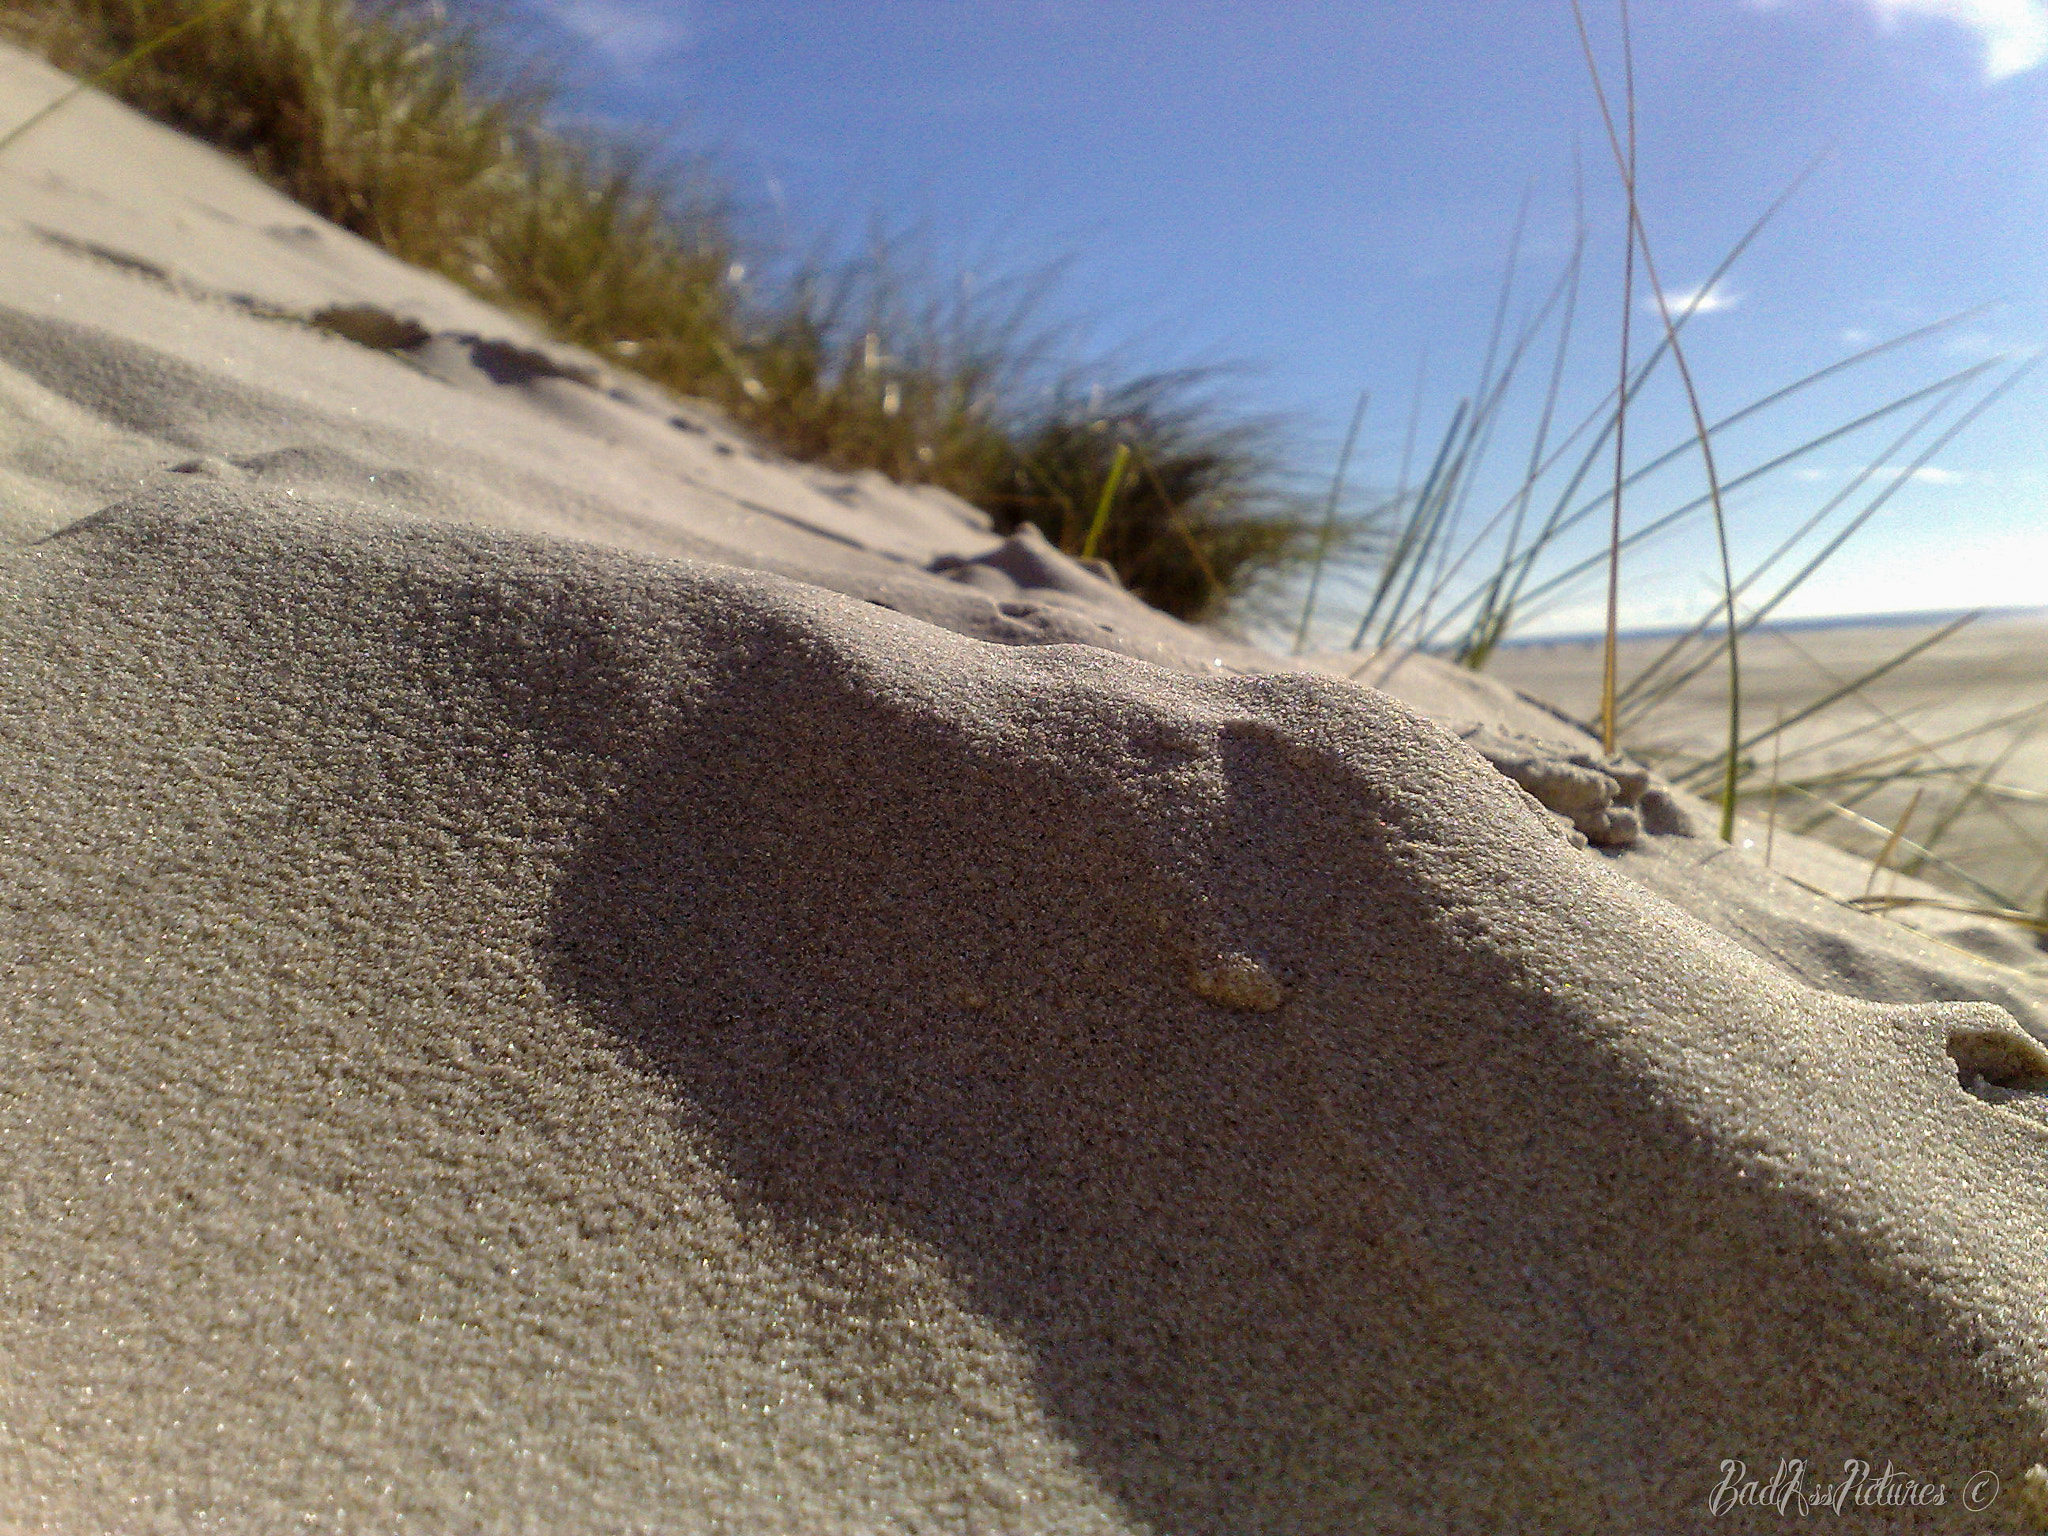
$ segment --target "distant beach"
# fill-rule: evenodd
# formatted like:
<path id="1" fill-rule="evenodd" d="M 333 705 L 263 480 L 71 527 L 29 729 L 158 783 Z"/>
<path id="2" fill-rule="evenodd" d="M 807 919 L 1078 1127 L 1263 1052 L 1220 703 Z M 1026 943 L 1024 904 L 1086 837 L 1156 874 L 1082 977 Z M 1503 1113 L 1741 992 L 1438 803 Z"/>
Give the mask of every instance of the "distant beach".
<path id="1" fill-rule="evenodd" d="M 2048 608 L 1993 610 L 1810 719 L 1790 726 L 1775 759 L 1781 784 L 1795 786 L 1825 776 L 1870 777 L 1910 762 L 1981 765 L 1983 785 L 1946 828 L 1936 853 L 2018 904 L 2038 913 L 2048 875 Z M 1937 634 L 1964 614 L 1941 612 L 1798 620 L 1758 629 L 1740 647 L 1745 735 L 1763 730 Z M 1927 834 L 1950 809 L 1932 778 L 1907 774 L 1880 786 L 1840 783 L 1829 798 L 1852 802 L 1846 814 L 1826 811 L 1795 787 L 1787 787 L 1777 800 L 1781 821 L 1874 857 L 1919 790 L 1922 796 L 1902 840 Z M 1597 715 L 1603 647 L 1596 636 L 1527 641 L 1500 649 L 1488 674 L 1588 721 Z M 1708 666 L 1650 715 L 1631 740 L 1654 761 L 1711 756 L 1721 750 L 1726 730 L 1728 674 L 1724 661 Z M 1620 647 L 1620 675 L 1626 682 L 1657 660 L 1677 630 L 1626 635 Z M 1918 870 L 1928 880 L 1982 897 L 1937 863 Z M 1773 747 L 1758 746 L 1758 773 L 1772 774 Z M 1915 865 L 1910 847 L 1890 865 Z"/>

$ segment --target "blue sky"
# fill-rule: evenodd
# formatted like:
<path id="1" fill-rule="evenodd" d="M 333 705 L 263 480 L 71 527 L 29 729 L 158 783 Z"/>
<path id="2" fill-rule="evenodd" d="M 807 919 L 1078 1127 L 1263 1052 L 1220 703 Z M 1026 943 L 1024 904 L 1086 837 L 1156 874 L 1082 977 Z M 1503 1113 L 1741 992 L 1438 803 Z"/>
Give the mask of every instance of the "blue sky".
<path id="1" fill-rule="evenodd" d="M 860 240 L 873 221 L 921 232 L 939 270 L 987 277 L 1068 262 L 1045 317 L 1075 319 L 1123 373 L 1188 364 L 1245 363 L 1230 389 L 1247 408 L 1290 417 L 1303 464 L 1326 473 L 1358 392 L 1372 395 L 1354 478 L 1392 489 L 1425 356 L 1419 423 L 1426 446 L 1477 382 L 1518 206 L 1530 199 L 1511 329 L 1560 274 L 1574 244 L 1575 166 L 1582 166 L 1589 245 L 1559 420 L 1576 421 L 1613 385 L 1622 308 L 1620 188 L 1568 0 L 1355 0 L 1271 5 L 1205 0 L 532 0 L 578 87 L 575 109 L 650 128 L 681 148 L 710 150 L 762 228 L 793 245 Z M 1823 163 L 1686 327 L 1688 359 L 1711 420 L 1858 349 L 1980 303 L 1995 309 L 1828 382 L 1721 440 L 1724 479 L 1975 362 L 2048 343 L 2048 12 L 2044 0 L 1638 0 L 1633 8 L 1643 217 L 1666 290 L 1694 291 L 1752 221 L 1817 155 Z M 1786 616 L 2048 602 L 2048 368 L 2028 377 L 1923 465 L 1782 611 Z M 1820 537 L 1913 460 L 1889 444 L 1906 416 L 1823 449 L 1729 498 L 1738 575 L 1873 462 L 1881 471 Z M 1691 617 L 1716 591 L 1712 531 L 1703 523 L 1628 556 L 1626 619 L 1644 625 Z M 1482 525 L 1528 457 L 1556 332 L 1532 348 L 1465 515 Z M 1631 419 L 1632 464 L 1679 442 L 1689 417 L 1668 368 Z M 1631 495 L 1632 526 L 1685 501 L 1702 483 L 1695 455 Z M 1612 89 L 1622 77 L 1616 0 L 1585 0 L 1594 47 Z M 1586 628 L 1601 598 L 1590 585 L 1533 620 L 1536 628 Z M 1655 305 L 1640 291 L 1632 322 L 1637 353 L 1661 331 Z"/>

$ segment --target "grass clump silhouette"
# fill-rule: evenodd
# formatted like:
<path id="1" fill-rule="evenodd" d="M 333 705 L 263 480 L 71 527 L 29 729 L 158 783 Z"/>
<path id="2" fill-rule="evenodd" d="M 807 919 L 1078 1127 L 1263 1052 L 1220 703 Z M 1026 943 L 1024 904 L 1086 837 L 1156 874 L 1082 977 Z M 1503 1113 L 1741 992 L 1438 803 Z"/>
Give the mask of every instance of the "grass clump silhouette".
<path id="1" fill-rule="evenodd" d="M 1035 522 L 1059 548 L 1080 555 L 1095 507 L 1108 509 L 1095 551 L 1137 595 L 1180 618 L 1207 619 L 1319 548 L 1310 503 L 1291 491 L 1275 425 L 1231 412 L 1201 370 L 1160 373 L 1084 390 L 1079 368 L 1048 377 L 1048 337 L 1031 325 L 1043 285 L 996 285 L 976 298 L 919 280 L 887 241 L 851 262 L 799 264 L 771 283 L 775 254 L 747 247 L 734 204 L 704 167 L 625 137 L 560 122 L 554 79 L 506 43 L 506 18 L 387 0 L 0 0 L 0 37 L 28 46 L 155 117 L 234 154 L 286 194 L 342 226 L 676 392 L 710 401 L 773 448 L 805 461 L 939 486 L 991 512 L 1002 532 Z M 1133 472 L 1109 484 L 1121 447 Z"/>

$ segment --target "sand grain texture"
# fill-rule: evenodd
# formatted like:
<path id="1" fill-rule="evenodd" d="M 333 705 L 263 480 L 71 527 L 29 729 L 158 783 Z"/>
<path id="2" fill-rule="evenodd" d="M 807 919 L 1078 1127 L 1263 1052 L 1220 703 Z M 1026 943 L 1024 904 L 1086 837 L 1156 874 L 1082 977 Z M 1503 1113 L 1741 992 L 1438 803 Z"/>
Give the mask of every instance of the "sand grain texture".
<path id="1" fill-rule="evenodd" d="M 0 161 L 0 459 L 9 547 L 0 560 L 0 1135 L 0 1526 L 48 1531 L 1326 1532 L 1731 1530 L 1780 1518 L 1707 1513 L 1723 1459 L 1870 1457 L 1951 1489 L 1946 1508 L 1858 1515 L 1859 1529 L 2021 1530 L 2014 1507 L 1962 1512 L 1964 1479 L 2043 1461 L 2048 1131 L 2026 1112 L 2048 1055 L 1998 1006 L 1846 997 L 1681 910 L 1565 827 L 1452 732 L 1382 694 L 1259 657 L 1156 616 L 1032 538 L 1005 542 L 945 498 L 781 465 L 715 423 L 602 374 L 510 368 L 487 343 L 541 344 L 488 314 L 416 312 L 435 340 L 391 354 L 218 300 L 230 288 L 281 307 L 459 302 L 316 226 L 337 254 L 318 283 L 252 235 L 287 215 L 205 153 L 96 102 Z M 242 224 L 157 254 L 161 281 L 56 242 L 195 220 L 186 188 L 215 185 Z M 0 53 L 0 99 L 25 113 L 56 78 Z M 179 175 L 85 188 L 150 153 Z"/>

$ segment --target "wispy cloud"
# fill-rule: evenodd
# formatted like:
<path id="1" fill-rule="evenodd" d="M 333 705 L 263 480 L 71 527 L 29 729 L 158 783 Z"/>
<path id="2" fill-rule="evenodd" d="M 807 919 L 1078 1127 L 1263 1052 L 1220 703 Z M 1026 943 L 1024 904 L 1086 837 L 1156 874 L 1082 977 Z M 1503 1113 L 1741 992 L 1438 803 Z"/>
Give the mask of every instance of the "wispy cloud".
<path id="1" fill-rule="evenodd" d="M 1983 478 L 1970 472 L 1948 470 L 1935 465 L 1923 465 L 1913 469 L 1905 465 L 1881 464 L 1867 471 L 1868 475 L 1881 481 L 1903 474 L 1911 481 L 1932 486 L 1950 486 L 1970 483 Z M 1810 484 L 1847 479 L 1850 473 L 1844 469 L 1803 466 L 1792 471 L 1792 478 L 1802 483 Z"/>
<path id="2" fill-rule="evenodd" d="M 1926 17 L 1959 25 L 1975 34 L 1982 48 L 1986 81 L 1996 83 L 2033 70 L 2048 61 L 2048 4 L 2041 0 L 1861 0 L 1887 28 L 1896 27 L 1903 17 Z"/>
<path id="3" fill-rule="evenodd" d="M 660 58 L 690 46 L 693 39 L 690 4 L 683 0 L 539 0 L 539 8 L 547 17 L 617 66 L 628 70 L 643 68 Z"/>
<path id="4" fill-rule="evenodd" d="M 1968 473 L 1944 469 L 1933 465 L 1924 465 L 1909 470 L 1904 465 L 1882 465 L 1877 472 L 1891 477 L 1905 472 L 1912 481 L 1935 486 L 1948 486 L 1966 483 L 1972 478 Z"/>
<path id="5" fill-rule="evenodd" d="M 1980 331 L 1970 331 L 1953 336 L 1943 342 L 1940 349 L 1944 355 L 1961 359 L 1980 359 L 2000 354 L 2004 349 L 1998 338 Z"/>
<path id="6" fill-rule="evenodd" d="M 1689 312 L 1701 315 L 1723 312 L 1739 305 L 1745 296 L 1731 291 L 1721 284 L 1715 284 L 1712 288 L 1704 290 L 1696 287 L 1664 291 L 1662 297 L 1673 319 L 1677 320 Z M 1659 312 L 1655 295 L 1644 300 L 1646 309 L 1653 314 Z"/>

